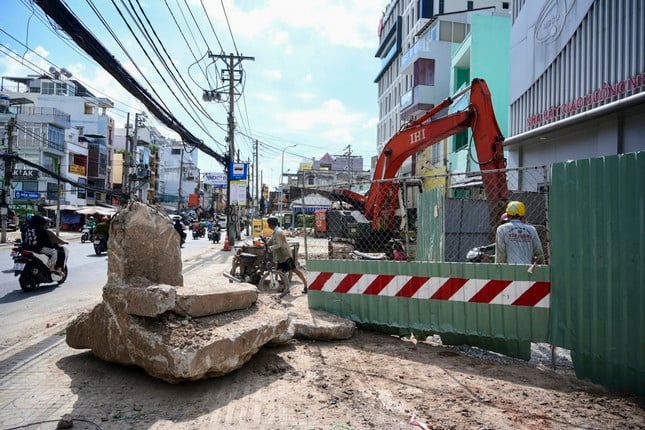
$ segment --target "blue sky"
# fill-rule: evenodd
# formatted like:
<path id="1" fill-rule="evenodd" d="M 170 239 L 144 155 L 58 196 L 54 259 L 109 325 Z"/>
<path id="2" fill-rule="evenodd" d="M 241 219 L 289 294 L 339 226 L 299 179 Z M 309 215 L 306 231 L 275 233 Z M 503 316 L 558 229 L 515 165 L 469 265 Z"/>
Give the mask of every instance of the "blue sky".
<path id="1" fill-rule="evenodd" d="M 226 153 L 226 127 L 228 103 L 202 102 L 202 90 L 225 85 L 218 80 L 216 70 L 226 67 L 220 62 L 212 63 L 205 54 L 236 53 L 255 59 L 243 61 L 243 94 L 234 105 L 237 128 L 235 143 L 243 162 L 252 158 L 254 138 L 259 140 L 259 164 L 264 181 L 274 188 L 279 180 L 284 149 L 284 172 L 295 172 L 301 161 L 326 154 L 341 155 L 350 144 L 352 154 L 364 156 L 364 168 L 369 170 L 369 157 L 375 155 L 378 112 L 376 78 L 380 64 L 374 56 L 378 43 L 377 30 L 378 22 L 387 0 L 113 0 L 66 0 L 66 4 L 112 54 L 149 92 L 153 89 L 183 125 L 217 152 Z M 29 0 L 3 0 L 3 11 L 0 18 L 0 76 L 14 76 L 41 73 L 53 66 L 67 69 L 96 95 L 112 99 L 117 105 L 111 113 L 119 128 L 125 124 L 126 114 L 144 110 L 143 105 L 135 99 L 47 18 L 39 7 Z M 119 14 L 115 3 L 133 28 L 136 24 L 129 14 L 136 12 L 142 21 L 147 17 L 156 33 L 149 32 L 151 37 L 160 39 L 172 62 L 175 76 L 191 95 L 184 99 L 147 44 L 141 31 L 132 28 L 161 73 L 160 77 Z M 222 172 L 222 166 L 209 156 L 200 153 L 199 166 L 202 171 Z M 150 122 L 171 137 L 176 137 L 157 120 Z M 100 19 L 100 14 L 119 40 L 120 46 Z"/>

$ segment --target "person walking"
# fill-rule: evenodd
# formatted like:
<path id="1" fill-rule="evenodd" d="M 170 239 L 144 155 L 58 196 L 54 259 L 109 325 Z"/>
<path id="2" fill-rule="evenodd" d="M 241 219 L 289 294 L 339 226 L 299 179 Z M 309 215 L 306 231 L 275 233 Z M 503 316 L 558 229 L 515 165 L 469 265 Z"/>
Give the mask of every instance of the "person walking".
<path id="1" fill-rule="evenodd" d="M 544 252 L 536 229 L 523 221 L 526 211 L 525 205 L 519 201 L 510 201 L 506 207 L 506 212 L 508 221 L 498 226 L 496 231 L 495 256 L 495 263 L 520 264 L 525 264 L 527 265 L 535 263 L 540 264 L 544 262 Z"/>
<path id="2" fill-rule="evenodd" d="M 288 243 L 284 231 L 279 227 L 279 223 L 277 217 L 269 217 L 267 220 L 268 227 L 272 230 L 272 236 L 268 241 L 269 249 L 272 251 L 274 260 L 277 264 L 277 268 L 285 272 L 291 271 L 297 275 L 304 285 L 302 293 L 306 294 L 308 290 L 308 285 L 305 275 L 296 267 L 294 259 L 291 252 L 291 248 Z"/>

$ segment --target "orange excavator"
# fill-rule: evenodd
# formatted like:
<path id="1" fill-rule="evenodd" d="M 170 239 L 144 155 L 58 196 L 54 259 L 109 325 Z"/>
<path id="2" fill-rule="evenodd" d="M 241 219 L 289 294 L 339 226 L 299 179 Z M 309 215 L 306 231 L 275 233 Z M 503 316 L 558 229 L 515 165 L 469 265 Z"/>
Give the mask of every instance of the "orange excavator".
<path id="1" fill-rule="evenodd" d="M 348 190 L 338 189 L 334 191 L 334 197 L 350 203 L 363 212 L 365 216 L 371 223 L 372 231 L 390 232 L 394 229 L 399 187 L 393 180 L 406 159 L 415 154 L 444 139 L 469 128 L 471 129 L 482 178 L 490 206 L 492 219 L 499 217 L 509 194 L 505 173 L 506 162 L 502 146 L 504 139 L 495 116 L 488 87 L 484 79 L 473 79 L 470 86 L 452 97 L 446 99 L 420 117 L 404 125 L 401 130 L 388 141 L 377 160 L 371 186 L 366 196 Z M 434 119 L 434 116 L 449 106 L 463 94 L 470 90 L 469 105 L 465 109 Z"/>

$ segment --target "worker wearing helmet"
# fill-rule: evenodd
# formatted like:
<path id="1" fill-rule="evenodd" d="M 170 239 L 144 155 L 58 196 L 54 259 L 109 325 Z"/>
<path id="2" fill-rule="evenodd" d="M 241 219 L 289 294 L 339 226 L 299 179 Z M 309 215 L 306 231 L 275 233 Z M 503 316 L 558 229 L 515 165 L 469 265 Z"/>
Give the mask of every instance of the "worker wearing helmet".
<path id="1" fill-rule="evenodd" d="M 267 222 L 268 226 L 273 232 L 271 237 L 268 242 L 269 247 L 273 254 L 273 259 L 276 264 L 278 269 L 287 272 L 291 271 L 297 275 L 304 285 L 303 294 L 307 294 L 307 280 L 303 273 L 296 267 L 294 259 L 291 253 L 291 248 L 288 243 L 284 231 L 279 227 L 279 223 L 277 217 L 268 217 Z"/>
<path id="2" fill-rule="evenodd" d="M 544 254 L 540 240 L 536 228 L 523 222 L 526 212 L 525 205 L 519 201 L 512 201 L 507 204 L 506 213 L 508 221 L 498 226 L 496 233 L 496 246 L 495 263 L 520 264 L 544 263 Z"/>

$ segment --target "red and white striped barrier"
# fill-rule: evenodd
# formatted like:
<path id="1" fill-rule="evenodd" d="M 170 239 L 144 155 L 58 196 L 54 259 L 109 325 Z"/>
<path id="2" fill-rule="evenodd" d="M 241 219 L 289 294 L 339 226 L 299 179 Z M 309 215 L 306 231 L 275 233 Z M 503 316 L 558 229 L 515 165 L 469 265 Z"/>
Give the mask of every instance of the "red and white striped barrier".
<path id="1" fill-rule="evenodd" d="M 550 304 L 550 282 L 534 281 L 495 280 L 395 275 L 363 274 L 352 274 L 325 272 L 308 272 L 309 289 L 330 292 L 350 294 L 359 294 L 409 298 L 509 305 L 549 308 Z"/>

